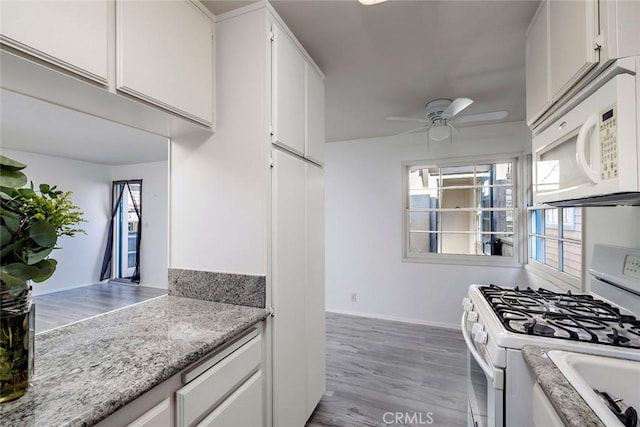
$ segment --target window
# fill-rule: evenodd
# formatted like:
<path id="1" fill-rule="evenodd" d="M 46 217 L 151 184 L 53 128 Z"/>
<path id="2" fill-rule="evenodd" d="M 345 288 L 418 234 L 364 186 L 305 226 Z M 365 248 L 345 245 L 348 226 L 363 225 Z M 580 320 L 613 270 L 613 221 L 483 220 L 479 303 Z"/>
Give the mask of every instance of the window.
<path id="1" fill-rule="evenodd" d="M 435 254 L 514 257 L 515 253 L 514 245 L 516 207 L 516 195 L 514 179 L 515 160 L 490 163 L 466 164 L 451 166 L 425 165 L 410 165 L 406 167 L 406 191 L 405 210 L 406 214 L 405 240 L 405 258 L 424 259 L 433 258 Z"/>
<path id="2" fill-rule="evenodd" d="M 529 264 L 552 271 L 556 276 L 559 272 L 564 280 L 579 286 L 579 280 L 582 274 L 582 208 L 536 208 L 529 209 Z M 562 221 L 557 220 L 562 217 Z"/>

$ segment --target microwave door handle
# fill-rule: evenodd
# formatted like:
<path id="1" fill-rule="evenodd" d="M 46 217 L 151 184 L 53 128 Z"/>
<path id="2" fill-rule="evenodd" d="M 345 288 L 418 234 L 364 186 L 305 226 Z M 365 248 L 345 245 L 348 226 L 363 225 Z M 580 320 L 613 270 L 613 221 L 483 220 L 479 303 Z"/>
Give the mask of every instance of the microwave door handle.
<path id="1" fill-rule="evenodd" d="M 593 169 L 586 159 L 585 152 L 585 148 L 587 144 L 587 140 L 590 140 L 593 131 L 597 130 L 598 122 L 598 116 L 594 114 L 584 123 L 580 130 L 577 138 L 576 151 L 576 157 L 578 165 L 592 184 L 598 183 L 598 172 Z M 595 159 L 591 159 L 593 163 Z"/>

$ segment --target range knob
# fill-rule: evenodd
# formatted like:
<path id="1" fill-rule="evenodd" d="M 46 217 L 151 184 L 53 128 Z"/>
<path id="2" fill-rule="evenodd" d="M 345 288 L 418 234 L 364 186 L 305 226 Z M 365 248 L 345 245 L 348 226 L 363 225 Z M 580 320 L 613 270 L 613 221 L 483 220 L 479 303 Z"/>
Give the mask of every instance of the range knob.
<path id="1" fill-rule="evenodd" d="M 472 322 L 476 322 L 478 319 L 478 313 L 474 311 L 469 311 L 467 316 L 467 321 Z"/>
<path id="2" fill-rule="evenodd" d="M 472 334 L 474 334 L 475 336 L 476 333 L 484 330 L 484 326 L 480 323 L 474 323 L 471 330 Z"/>
<path id="3" fill-rule="evenodd" d="M 477 331 L 474 335 L 474 340 L 478 343 L 482 344 L 486 344 L 488 336 L 486 332 L 484 331 Z"/>
<path id="4" fill-rule="evenodd" d="M 470 311 L 472 310 L 474 306 L 470 299 L 468 297 L 464 297 L 462 301 L 462 305 L 465 311 Z"/>

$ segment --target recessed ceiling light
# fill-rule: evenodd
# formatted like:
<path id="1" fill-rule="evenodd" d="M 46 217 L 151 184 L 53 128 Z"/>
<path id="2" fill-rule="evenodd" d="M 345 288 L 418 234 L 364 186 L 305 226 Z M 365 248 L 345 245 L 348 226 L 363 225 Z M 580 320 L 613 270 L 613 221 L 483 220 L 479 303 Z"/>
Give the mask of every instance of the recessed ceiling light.
<path id="1" fill-rule="evenodd" d="M 380 3 L 387 1 L 388 0 L 358 0 L 361 4 L 366 5 L 372 5 Z"/>

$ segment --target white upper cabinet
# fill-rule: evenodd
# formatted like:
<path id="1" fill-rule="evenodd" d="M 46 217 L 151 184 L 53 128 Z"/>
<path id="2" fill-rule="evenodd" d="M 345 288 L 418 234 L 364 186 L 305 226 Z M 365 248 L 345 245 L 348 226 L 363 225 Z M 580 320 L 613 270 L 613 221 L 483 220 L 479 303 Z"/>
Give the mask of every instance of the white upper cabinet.
<path id="1" fill-rule="evenodd" d="M 3 43 L 28 54 L 102 84 L 106 84 L 108 77 L 108 25 L 109 5 L 107 1 L 86 0 L 66 1 L 2 1 L 0 24 L 1 39 Z"/>
<path id="2" fill-rule="evenodd" d="M 550 106 L 551 102 L 548 72 L 548 22 L 549 2 L 544 2 L 540 6 L 533 19 L 528 29 L 526 43 L 526 113 L 529 124 L 538 117 Z"/>
<path id="3" fill-rule="evenodd" d="M 549 9 L 550 82 L 552 100 L 556 100 L 583 77 L 586 73 L 598 63 L 599 57 L 596 44 L 597 28 L 597 2 L 589 0 L 585 1 L 572 1 L 550 0 Z"/>
<path id="4" fill-rule="evenodd" d="M 134 1 L 118 0 L 116 9 L 117 19 L 117 89 L 207 125 L 211 125 L 213 118 L 213 27 L 209 18 L 190 1 Z"/>
<path id="5" fill-rule="evenodd" d="M 306 91 L 306 118 L 305 141 L 305 157 L 319 164 L 323 164 L 324 160 L 325 130 L 325 104 L 324 83 L 323 78 L 308 61 L 305 65 Z"/>
<path id="6" fill-rule="evenodd" d="M 272 142 L 302 156 L 304 155 L 305 143 L 305 59 L 293 42 L 281 28 L 274 23 L 272 28 L 273 34 L 272 57 L 272 84 L 273 88 L 272 99 L 272 121 L 273 133 Z"/>
<path id="7" fill-rule="evenodd" d="M 533 128 L 543 121 L 586 85 L 615 59 L 640 54 L 640 37 L 638 33 L 638 23 L 640 19 L 640 1 L 616 0 L 543 0 L 528 28 L 526 43 L 526 74 L 527 124 Z"/>

